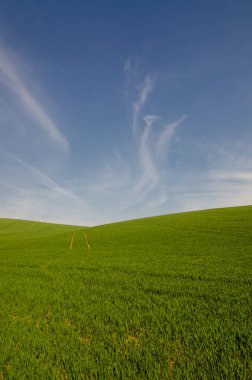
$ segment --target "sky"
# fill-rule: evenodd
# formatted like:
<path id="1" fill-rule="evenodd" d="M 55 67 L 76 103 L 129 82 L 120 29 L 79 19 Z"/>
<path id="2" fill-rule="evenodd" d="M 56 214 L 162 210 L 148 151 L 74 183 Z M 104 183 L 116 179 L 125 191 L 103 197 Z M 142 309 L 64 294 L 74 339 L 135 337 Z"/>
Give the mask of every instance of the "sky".
<path id="1" fill-rule="evenodd" d="M 117 221 L 185 211 L 252 204 L 252 5 L 251 1 L 214 0 L 130 1 L 2 0 L 0 4 L 0 217 L 24 219 L 92 226 Z"/>

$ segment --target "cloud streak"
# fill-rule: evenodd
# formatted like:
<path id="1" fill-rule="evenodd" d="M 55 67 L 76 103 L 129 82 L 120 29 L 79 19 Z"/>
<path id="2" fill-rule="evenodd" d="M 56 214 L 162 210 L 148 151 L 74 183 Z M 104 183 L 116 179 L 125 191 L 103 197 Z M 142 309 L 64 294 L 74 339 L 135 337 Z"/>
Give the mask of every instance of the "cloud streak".
<path id="1" fill-rule="evenodd" d="M 150 75 L 147 75 L 143 83 L 138 88 L 137 100 L 133 104 L 133 125 L 132 127 L 134 136 L 137 142 L 138 150 L 138 160 L 140 169 L 140 173 L 135 185 L 133 188 L 133 193 L 135 196 L 139 196 L 143 199 L 162 182 L 162 171 L 164 170 L 163 163 L 165 156 L 168 154 L 170 145 L 178 127 L 182 124 L 185 119 L 185 115 L 174 121 L 163 126 L 159 124 L 159 125 L 153 128 L 156 123 L 160 120 L 159 116 L 147 114 L 143 116 L 143 108 L 154 87 L 154 82 Z M 156 204 L 163 203 L 164 195 L 162 191 L 162 200 L 154 200 Z M 145 125 L 141 128 L 140 120 L 144 121 Z"/>
<path id="2" fill-rule="evenodd" d="M 157 140 L 156 145 L 156 151 L 159 158 L 164 158 L 165 155 L 167 151 L 167 149 L 173 138 L 178 127 L 182 124 L 186 117 L 184 114 L 183 116 L 176 120 L 166 125 L 163 130 L 160 134 Z"/>
<path id="3" fill-rule="evenodd" d="M 132 130 L 132 142 L 135 149 L 131 154 L 130 160 L 125 156 L 123 160 L 124 163 L 119 170 L 114 163 L 118 161 L 116 158 L 98 177 L 96 181 L 92 181 L 92 188 L 97 194 L 107 196 L 113 195 L 114 204 L 118 201 L 118 214 L 127 215 L 131 215 L 138 209 L 141 215 L 144 207 L 144 212 L 151 209 L 153 213 L 155 208 L 159 208 L 163 206 L 167 199 L 165 184 L 167 171 L 167 161 L 163 158 L 169 156 L 170 146 L 178 128 L 185 119 L 185 115 L 167 124 L 161 123 L 161 117 L 143 112 L 144 107 L 154 87 L 154 81 L 150 75 L 147 75 L 141 85 L 137 87 L 136 99 L 132 104 L 132 113 L 133 117 Z M 127 60 L 125 70 L 129 69 Z M 103 185 L 104 179 L 106 187 Z M 127 171 L 124 170 L 127 166 Z"/>
<path id="4" fill-rule="evenodd" d="M 139 117 L 141 113 L 142 109 L 146 102 L 149 95 L 152 91 L 154 87 L 154 82 L 150 75 L 146 75 L 144 82 L 139 86 L 139 90 L 138 94 L 137 99 L 133 104 L 133 126 L 132 124 L 133 129 L 133 133 L 136 134 L 138 130 L 138 127 Z"/>
<path id="5" fill-rule="evenodd" d="M 70 198 L 78 202 L 85 203 L 82 199 L 75 195 L 71 193 L 58 184 L 42 172 L 30 164 L 29 164 L 12 154 L 8 152 L 4 153 L 10 158 L 28 169 L 40 182 L 51 190 L 57 193 Z"/>
<path id="6" fill-rule="evenodd" d="M 152 156 L 151 136 L 153 123 L 157 120 L 157 117 L 153 115 L 148 115 L 143 118 L 146 124 L 145 125 L 144 130 L 141 136 L 139 144 L 139 160 L 142 173 L 139 180 L 134 189 L 134 192 L 143 192 L 148 193 L 158 182 L 160 178 L 159 170 L 154 163 Z"/>
<path id="7" fill-rule="evenodd" d="M 127 84 L 130 84 L 131 79 L 131 75 L 132 67 L 131 60 L 129 57 L 125 62 L 123 68 L 123 70 L 126 76 L 127 82 Z"/>
<path id="8" fill-rule="evenodd" d="M 19 74 L 18 70 L 9 55 L 4 48 L 0 46 L 0 79 L 17 97 L 29 116 L 34 120 L 47 135 L 49 139 L 61 147 L 66 152 L 69 148 L 69 144 L 66 138 L 60 131 L 58 127 L 35 97 L 31 93 Z"/>

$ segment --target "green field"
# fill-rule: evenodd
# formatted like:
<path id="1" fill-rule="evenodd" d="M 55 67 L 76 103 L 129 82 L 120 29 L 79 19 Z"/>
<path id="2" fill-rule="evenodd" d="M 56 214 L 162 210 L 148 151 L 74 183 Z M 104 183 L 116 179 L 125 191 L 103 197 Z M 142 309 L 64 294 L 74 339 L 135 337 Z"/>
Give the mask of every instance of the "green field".
<path id="1" fill-rule="evenodd" d="M 0 219 L 0 380 L 7 379 L 106 379 L 252 379 L 252 324 L 251 315 L 252 253 L 252 206 L 184 213 L 124 222 L 89 228 Z"/>

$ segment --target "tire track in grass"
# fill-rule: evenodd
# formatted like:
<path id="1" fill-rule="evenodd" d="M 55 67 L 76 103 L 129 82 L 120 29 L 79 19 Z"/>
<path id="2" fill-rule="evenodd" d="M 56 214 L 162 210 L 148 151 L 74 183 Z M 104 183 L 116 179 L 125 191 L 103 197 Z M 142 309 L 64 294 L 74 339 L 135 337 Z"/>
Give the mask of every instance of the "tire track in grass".
<path id="1" fill-rule="evenodd" d="M 59 266 L 59 268 L 63 265 L 63 261 L 69 260 L 71 261 L 70 257 L 74 257 L 71 255 L 77 255 L 75 260 L 81 260 L 81 256 L 83 259 L 83 253 L 81 255 L 81 251 L 83 252 L 83 248 L 81 249 L 80 244 L 79 237 L 80 239 L 79 231 L 81 234 L 81 228 L 80 230 L 72 232 L 71 239 L 70 238 L 68 234 L 68 243 L 67 248 L 62 255 L 55 257 L 55 258 L 48 261 L 43 265 L 41 267 L 42 271 L 49 275 L 51 276 L 49 277 L 55 277 L 55 272 L 52 274 L 48 267 L 53 264 Z M 91 245 L 88 238 L 87 234 L 84 229 L 83 231 L 82 229 L 84 236 L 84 242 L 85 246 L 87 246 L 89 253 L 91 250 Z"/>
<path id="2" fill-rule="evenodd" d="M 85 242 L 89 251 L 91 250 L 91 246 L 89 241 L 85 230 L 83 231 L 84 233 Z M 75 237 L 75 232 L 73 232 L 73 233 L 70 244 L 69 248 L 70 252 L 72 250 Z"/>
<path id="3" fill-rule="evenodd" d="M 87 237 L 87 235 L 84 229 L 84 233 L 85 241 L 89 251 L 91 250 L 91 247 L 89 241 Z"/>
<path id="4" fill-rule="evenodd" d="M 70 243 L 69 250 L 72 250 L 73 243 L 75 235 L 75 232 L 73 232 L 72 238 Z"/>
<path id="5" fill-rule="evenodd" d="M 63 244 L 61 248 L 59 246 L 58 249 L 59 253 L 62 248 L 62 252 L 60 253 L 56 256 L 52 258 L 45 261 L 40 267 L 41 271 L 45 273 L 51 277 L 55 277 L 55 273 L 52 274 L 52 273 L 49 268 L 52 265 L 60 265 L 61 261 L 72 253 L 69 252 L 71 251 L 73 247 L 73 243 L 76 242 L 76 237 L 75 235 L 77 231 L 74 231 L 72 235 L 68 249 L 67 250 L 66 245 L 64 249 L 63 248 Z M 66 238 L 69 243 L 69 236 L 66 237 Z M 68 242 L 64 243 L 67 244 L 67 243 Z"/>

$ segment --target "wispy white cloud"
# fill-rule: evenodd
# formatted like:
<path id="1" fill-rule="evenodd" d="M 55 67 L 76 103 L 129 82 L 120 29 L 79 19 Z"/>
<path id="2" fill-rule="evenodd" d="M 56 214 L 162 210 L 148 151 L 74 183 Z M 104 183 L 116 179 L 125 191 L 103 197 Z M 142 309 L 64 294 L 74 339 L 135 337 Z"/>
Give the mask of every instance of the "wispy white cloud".
<path id="1" fill-rule="evenodd" d="M 74 194 L 71 193 L 67 190 L 58 184 L 42 172 L 36 168 L 32 165 L 24 161 L 12 154 L 8 152 L 5 152 L 6 155 L 29 170 L 41 183 L 47 187 L 52 191 L 58 193 L 62 195 L 70 198 L 78 202 L 85 203 L 82 199 Z"/>
<path id="2" fill-rule="evenodd" d="M 177 129 L 185 119 L 185 115 L 176 120 L 163 126 L 159 124 L 153 129 L 154 123 L 157 123 L 160 119 L 160 117 L 153 115 L 145 115 L 143 118 L 145 125 L 139 139 L 138 145 L 139 153 L 138 151 L 140 170 L 140 174 L 133 191 L 135 195 L 138 194 L 143 199 L 154 189 L 162 186 L 162 180 L 163 172 L 165 172 L 164 162 L 164 158 L 169 155 L 169 149 Z M 163 203 L 164 195 L 162 191 L 162 196 L 159 201 L 155 200 L 154 203 Z"/>
<path id="3" fill-rule="evenodd" d="M 16 186 L 13 185 L 5 181 L 0 180 L 0 185 L 3 187 L 8 189 L 9 190 L 15 191 L 17 190 Z M 18 190 L 20 190 L 19 188 Z"/>
<path id="4" fill-rule="evenodd" d="M 95 192 L 100 195 L 111 196 L 115 197 L 115 194 L 120 193 L 121 189 L 127 187 L 132 179 L 131 178 L 131 170 L 129 162 L 120 154 L 116 153 L 112 160 L 104 160 L 101 169 L 101 173 L 96 173 L 95 178 L 91 179 L 86 183 L 82 184 L 82 188 L 84 188 L 89 191 Z"/>
<path id="5" fill-rule="evenodd" d="M 143 108 L 154 87 L 154 82 L 150 75 L 147 75 L 143 83 L 138 88 L 137 98 L 135 102 L 133 102 L 133 132 L 138 148 L 138 160 L 140 168 L 140 172 L 133 189 L 134 196 L 139 195 L 143 198 L 151 191 L 160 184 L 161 177 L 162 177 L 161 173 L 163 169 L 161 159 L 166 154 L 168 154 L 170 144 L 178 127 L 185 119 L 185 115 L 176 120 L 164 126 L 160 126 L 153 131 L 153 125 L 159 121 L 160 116 L 147 114 L 143 115 Z M 144 126 L 140 125 L 140 120 L 144 121 Z"/>
<path id="6" fill-rule="evenodd" d="M 68 180 L 61 184 L 58 183 L 45 173 L 29 163 L 12 154 L 5 151 L 0 151 L 2 165 L 0 165 L 0 202 L 1 206 L 0 213 L 0 217 L 23 219 L 28 219 L 60 223 L 64 223 L 80 225 L 93 225 L 99 221 L 99 212 L 92 208 L 86 201 L 84 192 L 80 193 L 78 188 L 73 185 L 73 181 Z"/>
<path id="7" fill-rule="evenodd" d="M 131 60 L 129 57 L 125 62 L 123 68 L 123 70 L 126 76 L 127 83 L 129 84 L 131 80 L 131 75 L 132 67 Z"/>
<path id="8" fill-rule="evenodd" d="M 123 71 L 127 73 L 130 73 L 131 71 L 131 59 L 129 58 L 128 57 L 124 64 Z"/>
<path id="9" fill-rule="evenodd" d="M 159 158 L 163 158 L 164 156 L 167 152 L 168 147 L 172 140 L 178 127 L 182 124 L 185 119 L 185 115 L 183 115 L 183 116 L 176 120 L 166 125 L 165 126 L 163 130 L 160 134 L 157 140 L 156 145 L 156 151 Z"/>
<path id="10" fill-rule="evenodd" d="M 136 134 L 138 130 L 138 125 L 139 117 L 141 113 L 143 107 L 149 95 L 153 89 L 154 87 L 154 81 L 149 74 L 145 78 L 144 82 L 139 86 L 137 99 L 133 104 L 133 130 L 134 134 Z"/>
<path id="11" fill-rule="evenodd" d="M 206 167 L 195 169 L 191 172 L 182 171 L 181 176 L 181 180 L 172 198 L 174 202 L 181 211 L 185 211 L 218 207 L 227 207 L 252 204 L 252 165 L 251 144 L 247 141 L 242 140 L 234 142 L 231 141 L 216 144 L 208 143 L 199 145 L 199 149 L 197 152 L 197 143 L 194 147 L 196 154 L 202 153 L 202 157 L 201 161 L 205 161 Z"/>
<path id="12" fill-rule="evenodd" d="M 157 196 L 148 203 L 147 207 L 149 207 L 149 209 L 155 212 L 157 209 L 161 207 L 167 202 L 168 198 L 167 189 L 166 191 L 165 187 L 161 187 L 160 191 L 158 191 Z"/>
<path id="13" fill-rule="evenodd" d="M 13 189 L 6 193 L 1 193 L 1 204 L 0 217 L 20 219 L 36 220 L 48 222 L 79 225 L 94 225 L 99 219 L 94 213 L 86 209 L 85 205 L 80 204 L 76 208 L 76 202 L 67 197 L 63 197 L 55 196 L 55 193 L 48 188 L 44 188 L 33 185 L 31 186 L 25 191 L 20 192 L 18 188 L 15 190 Z"/>
<path id="14" fill-rule="evenodd" d="M 214 180 L 219 180 L 229 182 L 243 182 L 252 183 L 252 171 L 235 171 L 237 170 L 231 171 L 232 170 L 224 171 L 221 170 L 217 171 L 210 171 L 209 176 L 209 178 L 211 178 Z"/>
<path id="15" fill-rule="evenodd" d="M 154 163 L 152 156 L 151 136 L 152 128 L 153 123 L 157 120 L 157 116 L 153 115 L 148 115 L 144 117 L 145 125 L 144 130 L 141 136 L 139 144 L 139 159 L 141 170 L 141 174 L 139 180 L 134 188 L 134 192 L 143 192 L 148 193 L 158 182 L 160 178 L 159 170 Z"/>
<path id="16" fill-rule="evenodd" d="M 4 45 L 0 44 L 0 79 L 18 98 L 20 102 L 23 106 L 29 116 L 36 122 L 35 124 L 40 126 L 41 129 L 45 131 L 50 140 L 58 144 L 62 149 L 67 150 L 69 149 L 69 144 L 67 140 L 53 120 L 51 118 L 43 107 L 36 98 L 32 95 L 27 86 L 22 79 L 17 66 L 13 61 L 10 55 L 3 46 Z"/>
<path id="17" fill-rule="evenodd" d="M 185 116 L 181 117 L 174 121 L 168 124 L 163 125 L 161 117 L 144 112 L 144 106 L 154 87 L 154 82 L 149 74 L 147 75 L 143 83 L 137 87 L 136 101 L 132 103 L 132 112 L 133 116 L 131 157 L 121 157 L 120 161 L 116 155 L 110 164 L 102 168 L 101 173 L 84 188 L 89 193 L 97 194 L 100 200 L 107 198 L 108 204 L 108 208 L 111 209 L 110 196 L 113 200 L 111 215 L 114 214 L 114 220 L 122 219 L 122 215 L 132 218 L 134 216 L 147 216 L 146 212 L 154 213 L 164 205 L 168 199 L 165 185 L 166 179 L 167 161 L 163 160 L 163 155 L 169 156 L 170 146 L 179 126 L 184 121 Z M 103 211 L 106 207 L 104 201 L 101 205 Z"/>

